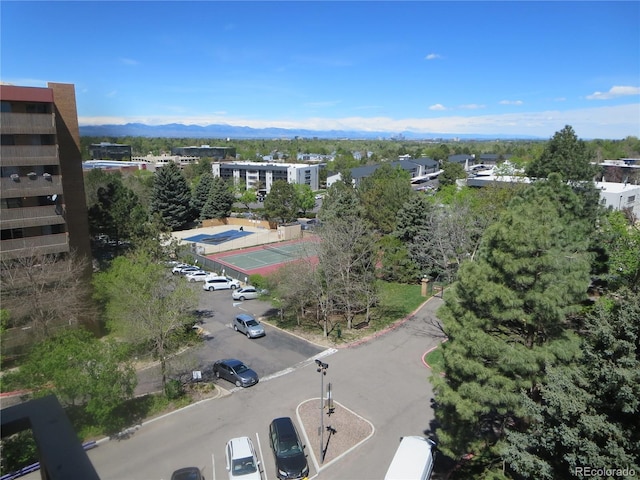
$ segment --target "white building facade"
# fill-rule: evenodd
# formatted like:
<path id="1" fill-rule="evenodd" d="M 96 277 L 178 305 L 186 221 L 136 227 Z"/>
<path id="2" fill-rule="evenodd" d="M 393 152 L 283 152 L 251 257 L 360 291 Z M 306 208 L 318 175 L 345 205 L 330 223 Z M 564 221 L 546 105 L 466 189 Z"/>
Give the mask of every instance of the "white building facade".
<path id="1" fill-rule="evenodd" d="M 241 184 L 248 189 L 253 189 L 261 193 L 269 193 L 274 182 L 278 180 L 283 180 L 291 184 L 297 184 L 308 185 L 314 191 L 319 190 L 319 165 L 279 163 L 241 162 L 212 163 L 212 173 L 214 177 L 220 177 L 237 185 Z"/>

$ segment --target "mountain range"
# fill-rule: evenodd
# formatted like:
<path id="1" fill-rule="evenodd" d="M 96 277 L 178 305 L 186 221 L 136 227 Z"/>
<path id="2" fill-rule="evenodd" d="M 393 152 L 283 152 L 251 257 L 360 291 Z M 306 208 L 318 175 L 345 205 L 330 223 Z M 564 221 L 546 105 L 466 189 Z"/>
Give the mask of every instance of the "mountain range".
<path id="1" fill-rule="evenodd" d="M 324 131 L 316 130 L 275 128 L 255 128 L 222 124 L 215 124 L 204 126 L 175 123 L 162 125 L 149 125 L 141 123 L 129 123 L 125 124 L 79 126 L 81 136 L 102 137 L 139 137 L 200 138 L 259 139 L 288 138 L 351 139 L 442 140 L 450 139 L 479 140 L 501 139 L 508 140 L 534 140 L 539 138 L 534 136 L 466 134 L 433 133 L 429 134 L 406 131 L 401 132 L 328 130 Z"/>

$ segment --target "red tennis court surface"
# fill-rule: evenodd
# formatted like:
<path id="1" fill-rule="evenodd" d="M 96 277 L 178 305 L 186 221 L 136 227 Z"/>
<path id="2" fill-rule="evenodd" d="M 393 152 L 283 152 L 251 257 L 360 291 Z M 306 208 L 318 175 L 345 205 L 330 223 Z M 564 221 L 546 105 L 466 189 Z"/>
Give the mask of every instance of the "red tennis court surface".
<path id="1" fill-rule="evenodd" d="M 317 238 L 281 242 L 262 245 L 234 251 L 229 251 L 210 255 L 206 257 L 221 264 L 235 269 L 247 275 L 254 274 L 267 275 L 273 272 L 285 264 L 297 261 L 306 261 L 314 265 L 318 263 L 317 252 Z"/>

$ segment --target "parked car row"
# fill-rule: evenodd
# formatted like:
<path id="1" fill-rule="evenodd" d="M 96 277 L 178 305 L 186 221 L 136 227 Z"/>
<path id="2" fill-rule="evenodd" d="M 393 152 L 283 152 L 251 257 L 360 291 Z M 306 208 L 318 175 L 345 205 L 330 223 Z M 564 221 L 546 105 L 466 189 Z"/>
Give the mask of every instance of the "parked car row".
<path id="1" fill-rule="evenodd" d="M 274 456 L 277 478 L 281 480 L 306 478 L 309 474 L 309 468 L 305 451 L 306 446 L 301 442 L 300 437 L 294 424 L 290 417 L 281 417 L 273 420 L 269 427 L 269 443 Z M 244 436 L 231 439 L 227 443 L 225 449 L 225 465 L 230 480 L 242 479 L 247 480 L 262 480 L 262 466 L 250 437 Z M 175 471 L 171 476 L 171 480 L 204 480 L 200 470 L 196 467 L 187 467 Z"/>

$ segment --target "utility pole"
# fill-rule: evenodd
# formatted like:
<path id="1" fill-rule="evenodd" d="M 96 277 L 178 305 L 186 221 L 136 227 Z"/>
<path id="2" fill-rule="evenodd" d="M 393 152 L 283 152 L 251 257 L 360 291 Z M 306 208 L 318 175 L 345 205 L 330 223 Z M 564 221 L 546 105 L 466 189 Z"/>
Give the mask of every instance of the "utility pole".
<path id="1" fill-rule="evenodd" d="M 324 403 L 324 386 L 323 379 L 326 374 L 326 370 L 328 369 L 329 365 L 320 361 L 321 360 L 316 359 L 315 361 L 317 365 L 317 372 L 320 373 L 321 382 L 320 409 L 320 425 L 319 429 L 320 437 L 320 446 L 321 464 L 324 459 L 323 451 L 324 445 L 323 439 L 324 429 L 324 419 L 323 415 Z"/>

